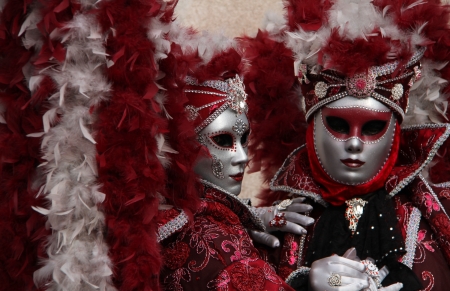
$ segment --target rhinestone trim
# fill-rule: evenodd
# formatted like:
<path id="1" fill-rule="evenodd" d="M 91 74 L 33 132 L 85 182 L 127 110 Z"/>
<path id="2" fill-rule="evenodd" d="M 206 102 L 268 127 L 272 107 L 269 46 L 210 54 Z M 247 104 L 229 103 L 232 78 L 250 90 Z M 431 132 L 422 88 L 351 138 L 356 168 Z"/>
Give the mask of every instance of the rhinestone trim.
<path id="1" fill-rule="evenodd" d="M 402 96 L 404 92 L 403 87 L 403 85 L 399 83 L 395 84 L 391 91 L 392 93 L 392 98 L 395 100 L 399 100 Z"/>
<path id="2" fill-rule="evenodd" d="M 299 247 L 297 263 L 297 268 L 301 268 L 302 260 L 304 249 L 306 239 L 306 235 L 301 235 L 301 237 L 299 243 Z M 309 212 L 304 214 L 306 215 L 304 216 L 309 216 Z"/>
<path id="3" fill-rule="evenodd" d="M 446 182 L 444 182 L 436 184 L 433 184 L 434 186 L 444 188 L 449 188 L 450 186 L 450 181 Z"/>
<path id="4" fill-rule="evenodd" d="M 334 178 L 324 167 L 320 158 L 318 158 L 320 164 L 322 168 L 332 180 L 345 185 L 360 185 L 368 182 L 374 179 L 380 172 L 383 168 L 389 157 L 391 152 L 391 147 L 389 151 L 389 152 L 383 164 L 375 175 L 368 180 L 358 183 L 348 183 Z M 319 154 L 315 145 L 316 143 L 316 129 L 315 131 L 316 122 L 313 123 L 314 129 L 313 129 L 314 149 L 317 157 L 319 157 Z M 394 130 L 391 140 L 391 144 L 392 146 L 394 140 L 396 127 Z M 392 119 L 393 117 L 391 115 L 390 126 L 392 123 Z M 332 135 L 332 139 L 333 138 L 339 141 L 339 140 L 335 138 Z M 322 119 L 322 115 L 320 118 Z"/>
<path id="5" fill-rule="evenodd" d="M 397 61 L 389 63 L 381 66 L 376 66 L 371 68 L 372 72 L 376 74 L 377 77 L 382 76 L 393 73 L 396 69 L 399 63 L 400 62 Z M 405 68 L 409 67 L 419 61 L 425 53 L 426 47 L 421 47 L 415 52 L 413 56 L 404 67 Z"/>
<path id="6" fill-rule="evenodd" d="M 307 197 L 320 204 L 326 207 L 328 206 L 328 203 L 318 194 L 313 192 L 302 190 L 297 189 L 287 186 L 274 186 L 274 183 L 277 179 L 279 174 L 285 169 L 285 165 L 290 158 L 294 155 L 301 149 L 306 146 L 305 144 L 295 149 L 294 151 L 290 153 L 276 173 L 272 179 L 269 185 L 270 189 L 274 191 L 280 191 L 292 193 L 301 196 Z"/>
<path id="7" fill-rule="evenodd" d="M 392 111 L 390 110 L 383 110 L 375 109 L 363 106 L 358 105 L 342 106 L 331 106 L 327 105 L 324 107 L 328 108 L 337 109 L 347 109 L 356 108 L 363 109 L 375 112 L 386 113 L 388 113 Z"/>
<path id="8" fill-rule="evenodd" d="M 195 85 L 209 87 L 226 93 L 227 92 L 229 88 L 228 87 L 229 84 L 226 82 L 218 80 L 209 80 L 204 82 L 200 84 L 198 82 L 195 78 L 188 76 L 186 78 L 186 83 L 190 85 Z"/>
<path id="9" fill-rule="evenodd" d="M 433 190 L 426 179 L 421 175 L 423 174 L 419 174 L 419 178 L 423 181 L 425 185 L 438 204 L 445 215 L 450 219 L 450 218 L 445 209 L 441 203 L 435 192 Z"/>
<path id="10" fill-rule="evenodd" d="M 207 126 L 213 121 L 228 108 L 229 108 L 230 104 L 227 102 L 220 107 L 212 114 L 205 119 L 201 124 L 194 129 L 195 133 L 197 133 L 198 134 L 201 130 Z"/>
<path id="11" fill-rule="evenodd" d="M 266 228 L 261 220 L 255 211 L 253 207 L 246 204 L 246 201 L 244 201 L 235 195 L 234 195 L 220 187 L 208 181 L 202 179 L 198 180 L 203 184 L 207 186 L 215 189 L 225 194 L 234 201 L 240 204 L 245 208 L 251 213 L 251 218 L 254 224 L 258 227 L 259 227 L 259 230 L 266 231 Z"/>
<path id="12" fill-rule="evenodd" d="M 294 280 L 298 277 L 303 276 L 308 276 L 311 269 L 311 268 L 302 266 L 304 267 L 300 267 L 294 271 L 286 278 L 285 282 L 290 285 L 291 284 L 292 284 Z"/>
<path id="13" fill-rule="evenodd" d="M 382 95 L 376 92 L 373 92 L 371 96 L 372 97 L 386 104 L 392 108 L 398 113 L 401 115 L 402 119 L 404 119 L 405 114 L 402 108 L 387 98 L 386 98 Z"/>
<path id="14" fill-rule="evenodd" d="M 195 93 L 211 95 L 215 95 L 220 96 L 227 97 L 227 94 L 223 93 L 212 92 L 210 91 L 196 90 L 190 89 L 186 89 L 185 92 L 191 93 Z M 205 108 L 205 107 L 212 106 L 208 104 L 207 105 L 209 106 L 201 106 Z"/>
<path id="15" fill-rule="evenodd" d="M 421 217 L 421 213 L 419 209 L 415 207 L 413 207 L 408 224 L 407 229 L 407 233 L 405 245 L 406 251 L 407 252 L 402 259 L 402 263 L 412 269 L 417 243 L 416 245 L 418 234 L 420 221 Z"/>
<path id="16" fill-rule="evenodd" d="M 359 74 L 352 78 L 347 78 L 342 86 L 347 86 L 347 91 L 322 99 L 327 95 L 320 97 L 323 92 L 323 88 L 335 86 L 338 84 L 325 85 L 325 87 L 322 85 L 319 86 L 319 94 L 315 94 L 321 101 L 311 107 L 306 113 L 305 117 L 307 121 L 313 112 L 324 105 L 349 95 L 359 98 L 369 97 L 370 96 L 382 102 L 387 104 L 393 108 L 404 118 L 405 113 L 399 106 L 383 96 L 375 92 L 376 85 L 379 85 L 398 80 L 414 74 L 414 72 L 410 72 L 389 80 L 385 80 L 378 83 L 376 80 L 377 77 L 383 76 L 394 72 L 399 63 L 398 61 L 379 66 L 371 67 L 368 74 L 363 74 Z M 422 47 L 416 51 L 411 59 L 404 67 L 406 68 L 418 62 L 423 55 L 426 49 L 425 47 Z M 361 79 L 363 75 L 365 76 L 364 88 L 358 88 L 357 84 L 353 81 Z M 334 76 L 324 73 L 319 74 L 339 82 L 343 82 L 344 80 Z M 315 88 L 317 88 L 317 84 Z"/>
<path id="17" fill-rule="evenodd" d="M 344 97 L 348 96 L 348 93 L 345 91 L 329 97 L 320 101 L 311 107 L 307 113 L 305 117 L 307 121 L 311 115 L 312 114 L 319 108 L 327 104 L 340 99 Z"/>
<path id="18" fill-rule="evenodd" d="M 158 228 L 157 239 L 158 243 L 169 237 L 184 227 L 188 222 L 188 217 L 185 212 L 181 210 L 180 214 L 176 217 Z"/>
<path id="19" fill-rule="evenodd" d="M 426 159 L 418 169 L 413 173 L 409 176 L 402 180 L 389 194 L 392 197 L 398 193 L 416 177 L 431 161 L 442 144 L 446 141 L 450 134 L 450 124 L 426 124 L 422 125 L 415 125 L 402 128 L 402 130 L 413 130 L 417 129 L 436 128 L 445 127 L 446 129 L 442 136 L 438 140 L 433 146 Z"/>
<path id="20" fill-rule="evenodd" d="M 335 140 L 341 142 L 346 142 L 351 139 L 358 139 L 361 143 L 366 144 L 375 144 L 380 142 L 381 140 L 385 138 L 390 128 L 396 124 L 390 121 L 392 121 L 392 116 L 391 119 L 389 122 L 389 126 L 385 133 L 375 141 L 364 141 L 360 138 L 356 136 L 353 136 L 346 139 L 340 139 L 334 136 L 328 129 L 325 125 L 323 119 L 322 110 L 320 110 L 321 118 L 320 116 L 321 122 L 326 132 Z M 395 128 L 394 130 L 394 135 L 395 133 Z"/>

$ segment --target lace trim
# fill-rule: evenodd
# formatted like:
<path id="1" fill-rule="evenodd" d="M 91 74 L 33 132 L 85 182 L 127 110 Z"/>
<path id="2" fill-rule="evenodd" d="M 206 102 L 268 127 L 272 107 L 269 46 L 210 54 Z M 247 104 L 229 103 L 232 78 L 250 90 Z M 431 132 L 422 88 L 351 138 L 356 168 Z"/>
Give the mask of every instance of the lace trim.
<path id="1" fill-rule="evenodd" d="M 414 207 L 411 213 L 407 228 L 407 235 L 406 239 L 405 246 L 407 253 L 403 256 L 402 263 L 412 269 L 417 244 L 416 244 L 418 236 L 419 226 L 421 217 L 421 213 L 418 208 Z"/>
<path id="2" fill-rule="evenodd" d="M 309 273 L 311 269 L 308 267 L 300 267 L 291 273 L 285 280 L 287 284 L 291 284 L 297 278 L 301 276 L 305 276 L 310 274 Z"/>
<path id="3" fill-rule="evenodd" d="M 298 151 L 304 147 L 306 145 L 302 145 L 294 150 L 294 151 L 290 153 L 283 163 L 282 167 L 280 167 L 272 179 L 269 185 L 271 190 L 276 191 L 281 191 L 288 192 L 310 198 L 314 201 L 326 207 L 328 206 L 328 204 L 320 195 L 320 194 L 308 191 L 293 188 L 293 187 L 282 185 L 274 186 L 275 181 L 278 179 L 278 175 L 283 171 L 285 170 L 285 166 L 293 155 L 297 154 Z"/>
<path id="4" fill-rule="evenodd" d="M 212 183 L 208 181 L 201 179 L 200 178 L 200 182 L 205 185 L 209 187 L 213 188 L 225 194 L 232 200 L 241 205 L 241 206 L 249 211 L 252 222 L 263 231 L 265 232 L 266 231 L 266 227 L 264 225 L 262 221 L 257 215 L 253 208 L 245 203 L 245 201 L 244 201 L 235 195 Z"/>
<path id="5" fill-rule="evenodd" d="M 184 227 L 188 222 L 188 217 L 185 212 L 181 210 L 180 214 L 176 217 L 158 228 L 157 239 L 158 243 L 169 237 Z"/>
<path id="6" fill-rule="evenodd" d="M 446 141 L 450 134 L 450 124 L 424 124 L 422 125 L 415 125 L 402 128 L 402 130 L 414 130 L 419 129 L 436 128 L 445 127 L 446 129 L 442 136 L 436 142 L 433 146 L 426 159 L 419 168 L 410 175 L 404 179 L 399 183 L 397 185 L 388 195 L 392 197 L 398 193 L 414 179 L 431 161 L 442 144 Z"/>

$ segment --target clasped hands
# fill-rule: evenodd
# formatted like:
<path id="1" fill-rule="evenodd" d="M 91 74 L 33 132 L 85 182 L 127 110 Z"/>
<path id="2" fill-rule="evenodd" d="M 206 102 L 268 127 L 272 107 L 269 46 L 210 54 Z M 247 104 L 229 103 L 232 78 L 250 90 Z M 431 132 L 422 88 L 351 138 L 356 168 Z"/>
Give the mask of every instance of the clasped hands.
<path id="1" fill-rule="evenodd" d="M 362 261 L 356 256 L 356 250 L 352 247 L 342 256 L 333 255 L 313 262 L 309 275 L 309 279 L 310 289 L 316 291 L 360 291 L 358 290 L 371 291 L 379 290 L 388 291 L 398 291 L 403 288 L 403 283 L 396 283 L 386 287 L 382 287 L 381 283 L 389 273 L 388 269 L 384 267 L 378 270 L 370 258 Z"/>
<path id="2" fill-rule="evenodd" d="M 253 230 L 249 230 L 249 233 L 254 241 L 258 242 L 273 248 L 280 245 L 278 238 L 270 234 L 270 232 L 279 231 L 287 232 L 299 235 L 307 234 L 304 226 L 310 225 L 314 222 L 314 218 L 299 214 L 311 211 L 313 206 L 301 203 L 306 199 L 302 197 L 283 200 L 279 205 L 268 207 L 259 207 L 254 209 L 257 214 L 262 221 L 266 228 L 266 232 L 262 232 Z"/>

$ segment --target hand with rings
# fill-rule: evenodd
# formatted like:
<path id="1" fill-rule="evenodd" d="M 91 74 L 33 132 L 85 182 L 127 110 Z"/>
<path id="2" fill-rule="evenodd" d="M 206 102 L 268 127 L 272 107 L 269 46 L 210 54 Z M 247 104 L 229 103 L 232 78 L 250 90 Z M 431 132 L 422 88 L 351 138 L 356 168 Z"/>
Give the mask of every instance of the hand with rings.
<path id="1" fill-rule="evenodd" d="M 312 290 L 317 291 L 359 291 L 369 287 L 369 282 L 368 275 L 365 273 L 366 267 L 363 263 L 345 257 L 351 252 L 354 252 L 354 249 L 350 249 L 342 256 L 333 255 L 313 262 L 309 275 L 309 283 Z"/>
<path id="2" fill-rule="evenodd" d="M 362 290 L 367 291 L 399 291 L 404 285 L 400 283 L 396 283 L 386 287 L 382 287 L 381 283 L 389 272 L 385 266 L 379 271 L 371 258 L 362 261 L 357 257 L 355 248 L 351 248 L 342 256 L 333 255 L 313 262 L 309 275 L 309 282 L 312 290 L 319 291 L 358 291 Z"/>
<path id="3" fill-rule="evenodd" d="M 253 208 L 262 221 L 266 228 L 267 232 L 249 231 L 250 234 L 255 241 L 273 247 L 279 247 L 279 240 L 268 232 L 279 231 L 293 233 L 299 235 L 307 234 L 304 226 L 311 225 L 315 220 L 312 218 L 298 213 L 308 212 L 312 210 L 312 206 L 301 203 L 306 199 L 302 197 L 297 198 L 282 200 L 278 205 L 270 207 L 263 207 Z"/>

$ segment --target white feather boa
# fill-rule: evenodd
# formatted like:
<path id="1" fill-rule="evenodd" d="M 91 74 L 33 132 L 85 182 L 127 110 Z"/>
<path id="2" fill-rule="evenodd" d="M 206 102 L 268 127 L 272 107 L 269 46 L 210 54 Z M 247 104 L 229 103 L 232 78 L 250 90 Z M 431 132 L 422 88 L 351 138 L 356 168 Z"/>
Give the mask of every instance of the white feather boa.
<path id="1" fill-rule="evenodd" d="M 68 290 L 72 291 L 91 290 L 116 290 L 111 281 L 111 263 L 108 257 L 108 247 L 104 240 L 104 215 L 97 207 L 105 200 L 105 194 L 98 191 L 100 187 L 97 183 L 97 174 L 95 136 L 91 131 L 91 125 L 95 124 L 96 117 L 89 109 L 108 99 L 110 85 L 104 75 L 106 60 L 104 41 L 94 15 L 88 13 L 96 1 L 82 1 L 82 12 L 75 14 L 74 18 L 65 26 L 66 32 L 54 30 L 51 34 L 52 38 L 60 41 L 67 49 L 66 59 L 64 63 L 55 62 L 53 66 L 30 77 L 29 85 L 31 92 L 38 86 L 44 75 L 50 76 L 58 88 L 58 92 L 49 98 L 50 108 L 44 115 L 44 130 L 42 142 L 43 157 L 45 161 L 42 166 L 46 175 L 46 182 L 41 189 L 41 195 L 45 195 L 50 205 L 46 208 L 34 207 L 35 210 L 47 216 L 52 233 L 48 238 L 47 253 L 49 257 L 42 268 L 35 272 L 34 277 L 37 284 L 46 282 L 51 277 L 51 283 L 46 286 L 47 290 Z M 35 24 L 39 20 L 36 11 L 32 11 L 26 24 L 22 27 L 25 45 L 39 48 L 40 44 Z"/>

